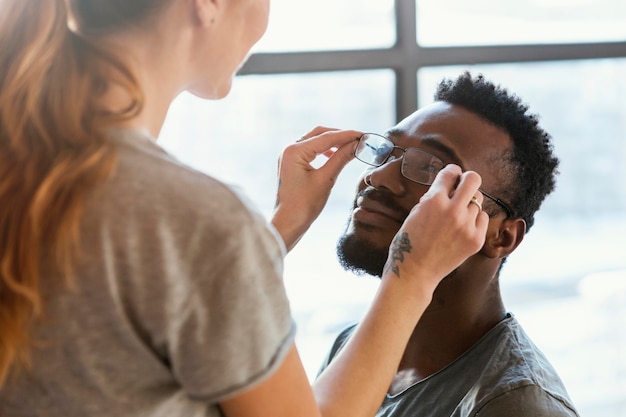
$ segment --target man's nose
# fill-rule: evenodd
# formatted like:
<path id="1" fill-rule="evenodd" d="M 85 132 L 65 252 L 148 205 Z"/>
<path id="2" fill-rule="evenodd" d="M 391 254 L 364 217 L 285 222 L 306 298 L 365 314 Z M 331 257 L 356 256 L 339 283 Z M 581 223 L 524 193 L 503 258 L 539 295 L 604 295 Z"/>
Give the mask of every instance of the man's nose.
<path id="1" fill-rule="evenodd" d="M 406 183 L 401 171 L 402 158 L 397 155 L 391 155 L 383 165 L 371 169 L 367 176 L 367 184 L 378 189 L 384 189 L 398 196 L 403 195 L 406 191 Z"/>

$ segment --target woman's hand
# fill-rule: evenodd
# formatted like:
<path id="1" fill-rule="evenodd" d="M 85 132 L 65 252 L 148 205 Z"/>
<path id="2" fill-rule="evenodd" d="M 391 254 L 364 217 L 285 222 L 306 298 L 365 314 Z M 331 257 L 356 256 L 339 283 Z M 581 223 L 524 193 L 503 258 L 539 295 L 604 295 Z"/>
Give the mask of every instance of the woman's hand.
<path id="1" fill-rule="evenodd" d="M 361 132 L 350 130 L 340 130 L 323 127 L 317 127 L 305 135 L 297 142 L 285 148 L 279 160 L 277 199 L 273 215 L 272 222 L 282 237 L 288 251 L 293 248 L 321 212 L 326 203 L 339 174 L 349 161 L 353 159 L 354 149 Z M 328 158 L 322 166 L 315 168 L 311 164 L 320 154 Z"/>
<path id="2" fill-rule="evenodd" d="M 389 255 L 384 271 L 384 276 L 391 274 L 401 277 L 405 276 L 410 277 L 417 276 L 429 279 L 429 286 L 434 291 L 440 280 L 449 274 L 468 258 L 479 251 L 484 243 L 489 219 L 487 214 L 482 209 L 483 196 L 478 189 L 481 183 L 481 178 L 477 173 L 469 171 L 463 173 L 457 165 L 448 165 L 439 172 L 434 182 L 413 208 L 389 247 Z"/>

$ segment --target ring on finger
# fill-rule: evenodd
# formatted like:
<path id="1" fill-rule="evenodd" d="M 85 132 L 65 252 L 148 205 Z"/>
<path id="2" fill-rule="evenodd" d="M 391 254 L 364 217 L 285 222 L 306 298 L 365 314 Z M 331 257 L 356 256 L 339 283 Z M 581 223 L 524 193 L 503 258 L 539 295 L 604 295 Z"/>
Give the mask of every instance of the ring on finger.
<path id="1" fill-rule="evenodd" d="M 482 211 L 482 207 L 481 203 L 478 200 L 476 196 L 473 196 L 470 201 L 469 204 L 475 204 L 479 209 L 479 211 Z"/>

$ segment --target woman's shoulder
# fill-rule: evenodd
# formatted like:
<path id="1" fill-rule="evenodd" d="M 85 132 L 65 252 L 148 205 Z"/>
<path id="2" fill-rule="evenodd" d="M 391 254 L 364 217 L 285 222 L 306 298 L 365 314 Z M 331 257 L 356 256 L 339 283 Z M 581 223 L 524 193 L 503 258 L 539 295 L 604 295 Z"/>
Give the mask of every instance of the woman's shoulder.
<path id="1" fill-rule="evenodd" d="M 235 228 L 240 230 L 247 227 L 262 228 L 267 227 L 267 222 L 260 213 L 238 189 L 183 163 L 141 132 L 126 130 L 120 132 L 113 138 L 117 153 L 117 164 L 111 176 L 105 183 L 93 190 L 91 209 L 104 217 L 116 216 L 116 221 L 124 222 L 124 218 L 142 218 L 144 222 L 174 223 L 192 225 L 196 228 L 209 228 L 216 233 L 222 232 L 229 233 Z"/>
<path id="2" fill-rule="evenodd" d="M 162 200 L 163 204 L 173 203 L 179 206 L 183 205 L 206 204 L 234 209 L 238 207 L 248 208 L 249 204 L 236 188 L 221 181 L 182 162 L 159 145 L 153 140 L 139 132 L 127 131 L 118 141 L 118 166 L 112 179 L 118 189 L 131 188 L 127 191 L 135 192 L 146 198 L 156 198 Z"/>

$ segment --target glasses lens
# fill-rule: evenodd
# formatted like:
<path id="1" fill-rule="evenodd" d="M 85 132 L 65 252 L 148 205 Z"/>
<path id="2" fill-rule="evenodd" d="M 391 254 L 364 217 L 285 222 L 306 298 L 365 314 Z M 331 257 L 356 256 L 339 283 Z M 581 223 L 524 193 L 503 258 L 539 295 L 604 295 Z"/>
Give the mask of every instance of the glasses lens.
<path id="1" fill-rule="evenodd" d="M 394 146 L 392 142 L 381 136 L 373 134 L 364 134 L 360 139 L 355 152 L 356 158 L 367 164 L 375 166 L 380 166 L 385 163 L 390 154 L 393 152 Z"/>
<path id="2" fill-rule="evenodd" d="M 402 174 L 407 178 L 423 185 L 431 185 L 433 182 L 437 174 L 444 166 L 444 164 L 442 160 L 431 154 L 415 148 L 408 148 L 405 152 L 402 165 Z"/>

